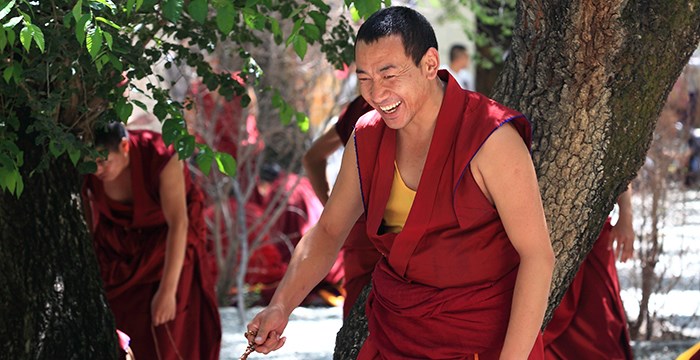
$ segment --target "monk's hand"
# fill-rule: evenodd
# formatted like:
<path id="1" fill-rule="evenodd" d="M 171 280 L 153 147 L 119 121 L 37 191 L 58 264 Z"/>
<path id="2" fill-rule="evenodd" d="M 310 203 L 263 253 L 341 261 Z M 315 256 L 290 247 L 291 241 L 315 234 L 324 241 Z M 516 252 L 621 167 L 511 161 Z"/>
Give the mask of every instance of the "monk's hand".
<path id="1" fill-rule="evenodd" d="M 631 222 L 618 220 L 618 221 L 612 229 L 611 232 L 609 248 L 613 248 L 614 252 L 615 258 L 620 260 L 621 262 L 625 262 L 633 257 L 634 253 L 634 244 L 635 234 Z"/>
<path id="2" fill-rule="evenodd" d="M 154 326 L 158 326 L 175 319 L 176 311 L 176 291 L 169 291 L 159 287 L 152 300 L 151 305 L 152 322 Z"/>
<path id="3" fill-rule="evenodd" d="M 281 306 L 270 305 L 255 316 L 253 320 L 247 325 L 246 338 L 253 338 L 253 345 L 256 351 L 265 354 L 278 349 L 284 345 L 286 338 L 281 336 L 288 322 L 289 312 L 285 311 Z"/>

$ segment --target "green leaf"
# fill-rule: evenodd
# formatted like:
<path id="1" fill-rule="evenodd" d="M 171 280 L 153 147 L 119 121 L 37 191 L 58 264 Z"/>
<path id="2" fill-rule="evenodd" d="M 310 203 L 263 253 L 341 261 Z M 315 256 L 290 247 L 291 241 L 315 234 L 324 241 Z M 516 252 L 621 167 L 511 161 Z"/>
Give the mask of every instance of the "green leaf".
<path id="1" fill-rule="evenodd" d="M 87 28 L 89 27 L 92 22 L 91 20 L 92 14 L 85 14 L 78 20 L 75 31 L 76 35 L 76 38 L 81 46 L 82 46 L 85 40 Z"/>
<path id="2" fill-rule="evenodd" d="M 163 16 L 167 19 L 174 23 L 178 22 L 182 14 L 183 7 L 184 3 L 184 0 L 164 0 L 163 5 Z"/>
<path id="3" fill-rule="evenodd" d="M 82 0 L 78 0 L 74 6 L 71 12 L 76 22 L 80 21 L 79 20 L 82 16 Z"/>
<path id="4" fill-rule="evenodd" d="M 228 1 L 224 1 L 222 5 L 217 8 L 216 21 L 217 26 L 221 33 L 225 35 L 229 34 L 232 30 L 234 25 L 235 15 L 235 10 L 232 4 Z"/>
<path id="5" fill-rule="evenodd" d="M 290 106 L 285 104 L 281 110 L 280 115 L 280 120 L 283 125 L 289 125 L 291 122 L 292 117 L 294 114 L 294 109 Z"/>
<path id="6" fill-rule="evenodd" d="M 49 143 L 49 148 L 50 152 L 54 157 L 58 158 L 65 150 L 64 146 L 60 142 L 53 140 L 52 139 Z"/>
<path id="7" fill-rule="evenodd" d="M 7 84 L 8 83 L 9 85 L 9 82 L 12 77 L 14 72 L 13 69 L 15 65 L 13 63 L 3 70 L 3 77 Z"/>
<path id="8" fill-rule="evenodd" d="M 359 16 L 366 19 L 368 17 L 372 14 L 377 11 L 381 8 L 381 3 L 375 0 L 354 0 L 354 6 L 357 10 Z"/>
<path id="9" fill-rule="evenodd" d="M 307 51 L 307 49 L 308 45 L 306 40 L 307 39 L 302 36 L 296 36 L 294 40 L 294 49 L 298 56 L 303 60 Z"/>
<path id="10" fill-rule="evenodd" d="M 31 46 L 33 36 L 31 30 L 28 26 L 24 26 L 20 32 L 20 40 L 22 44 L 26 51 L 29 51 Z"/>
<path id="11" fill-rule="evenodd" d="M 297 125 L 301 131 L 305 133 L 309 130 L 310 121 L 308 117 L 302 112 L 297 112 L 296 117 L 296 121 Z"/>
<path id="12" fill-rule="evenodd" d="M 0 20 L 1 20 L 7 16 L 11 11 L 13 7 L 15 4 L 15 0 L 12 0 L 0 8 Z"/>
<path id="13" fill-rule="evenodd" d="M 135 0 L 127 0 L 126 10 L 127 14 L 127 16 L 131 15 L 132 10 L 133 12 L 134 3 L 135 5 Z"/>
<path id="14" fill-rule="evenodd" d="M 72 147 L 68 149 L 68 155 L 70 159 L 75 167 L 80 159 L 81 152 L 80 149 L 73 147 Z"/>
<path id="15" fill-rule="evenodd" d="M 331 9 L 331 7 L 322 0 L 311 0 L 310 2 L 316 6 L 322 11 L 325 13 L 328 13 Z"/>
<path id="16" fill-rule="evenodd" d="M 146 112 L 148 112 L 148 110 L 147 105 L 142 102 L 138 100 L 131 100 L 132 103 L 136 105 L 140 108 Z"/>
<path id="17" fill-rule="evenodd" d="M 160 120 L 164 120 L 167 116 L 168 113 L 167 104 L 166 104 L 162 102 L 158 102 L 154 107 L 153 110 L 153 114 Z"/>
<path id="18" fill-rule="evenodd" d="M 195 147 L 195 140 L 194 136 L 190 135 L 185 135 L 176 141 L 175 148 L 179 155 L 181 159 L 187 158 L 193 154 Z"/>
<path id="19" fill-rule="evenodd" d="M 136 0 L 136 10 L 134 11 L 138 12 L 144 3 L 144 0 Z"/>
<path id="20" fill-rule="evenodd" d="M 23 179 L 21 175 L 17 170 L 16 173 L 16 183 L 15 196 L 20 197 L 23 192 L 24 186 Z"/>
<path id="21" fill-rule="evenodd" d="M 116 29 L 117 30 L 121 30 L 121 26 L 118 25 L 112 21 L 103 17 L 95 17 L 95 20 L 102 22 Z"/>
<path id="22" fill-rule="evenodd" d="M 102 34 L 102 30 L 98 27 L 93 27 L 88 30 L 86 44 L 87 49 L 92 58 L 95 59 L 99 53 L 102 46 L 103 37 Z"/>
<path id="23" fill-rule="evenodd" d="M 319 29 L 325 29 L 326 27 L 326 23 L 328 19 L 328 16 L 317 11 L 313 10 L 308 13 L 308 16 L 311 17 L 314 22 Z"/>
<path id="24" fill-rule="evenodd" d="M 354 5 L 350 7 L 351 18 L 353 21 L 354 22 L 359 22 L 361 18 L 361 17 L 356 7 Z"/>
<path id="25" fill-rule="evenodd" d="M 133 106 L 131 103 L 127 103 L 126 100 L 122 101 L 123 98 L 115 104 L 115 110 L 120 121 L 125 122 L 133 112 Z"/>
<path id="26" fill-rule="evenodd" d="M 222 152 L 216 152 L 215 157 L 219 170 L 223 173 L 233 178 L 236 174 L 236 161 L 230 154 Z"/>
<path id="27" fill-rule="evenodd" d="M 210 149 L 201 149 L 195 159 L 197 164 L 197 165 L 204 174 L 207 175 L 209 174 L 214 157 Z"/>
<path id="28" fill-rule="evenodd" d="M 304 23 L 303 25 L 304 33 L 307 39 L 310 40 L 315 41 L 319 41 L 321 38 L 321 32 L 319 28 L 314 24 L 308 23 Z"/>
<path id="29" fill-rule="evenodd" d="M 162 131 L 162 137 L 164 141 L 167 145 L 174 143 L 176 141 L 186 133 L 186 125 L 184 122 L 177 119 L 171 118 L 163 122 Z"/>
<path id="30" fill-rule="evenodd" d="M 0 27 L 0 52 L 3 51 L 7 44 L 7 38 L 6 34 L 5 29 Z"/>
<path id="31" fill-rule="evenodd" d="M 104 5 L 112 10 L 116 10 L 116 6 L 115 5 L 111 0 L 93 0 L 93 1 Z"/>
<path id="32" fill-rule="evenodd" d="M 273 93 L 272 99 L 271 101 L 274 108 L 281 109 L 285 104 L 285 102 L 281 96 L 279 92 L 280 91 L 275 90 L 274 95 Z"/>
<path id="33" fill-rule="evenodd" d="M 241 97 L 240 103 L 242 108 L 246 108 L 251 102 L 252 100 L 249 95 L 245 94 Z"/>
<path id="34" fill-rule="evenodd" d="M 2 26 L 5 28 L 12 28 L 18 24 L 24 19 L 23 16 L 17 16 L 12 18 L 9 21 Z"/>
<path id="35" fill-rule="evenodd" d="M 206 20 L 208 13 L 208 4 L 207 0 L 192 0 L 188 5 L 187 9 L 190 16 L 198 23 L 203 24 Z"/>
<path id="36" fill-rule="evenodd" d="M 279 45 L 282 41 L 282 31 L 281 31 L 279 23 L 277 19 L 270 17 L 269 16 L 268 20 L 270 23 L 270 31 L 272 32 L 275 43 Z"/>
<path id="37" fill-rule="evenodd" d="M 85 161 L 78 164 L 77 169 L 78 170 L 80 174 L 92 174 L 96 172 L 97 170 L 97 166 L 95 162 L 93 161 Z"/>
<path id="38" fill-rule="evenodd" d="M 18 175 L 20 175 L 15 171 L 10 171 L 5 181 L 5 185 L 11 194 L 15 191 L 17 180 Z"/>
<path id="39" fill-rule="evenodd" d="M 28 24 L 27 26 L 30 30 L 35 43 L 36 43 L 41 52 L 43 53 L 45 49 L 45 42 L 44 35 L 41 29 L 37 26 L 33 24 Z"/>
<path id="40" fill-rule="evenodd" d="M 110 50 L 111 52 L 113 45 L 113 39 L 112 35 L 108 32 L 103 32 L 103 37 L 104 35 L 105 42 Z"/>
<path id="41" fill-rule="evenodd" d="M 16 35 L 13 29 L 6 29 L 8 42 L 12 47 L 15 43 L 16 39 Z"/>

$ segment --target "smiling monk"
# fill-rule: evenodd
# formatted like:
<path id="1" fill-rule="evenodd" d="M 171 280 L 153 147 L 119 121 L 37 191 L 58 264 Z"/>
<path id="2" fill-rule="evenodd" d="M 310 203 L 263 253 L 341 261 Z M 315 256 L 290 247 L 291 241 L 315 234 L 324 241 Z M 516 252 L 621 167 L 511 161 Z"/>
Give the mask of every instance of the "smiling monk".
<path id="1" fill-rule="evenodd" d="M 328 269 L 357 218 L 365 212 L 367 234 L 382 255 L 372 275 L 373 288 L 367 303 L 369 334 L 358 359 L 543 359 L 540 328 L 545 310 L 554 261 L 534 169 L 529 153 L 530 125 L 524 116 L 479 94 L 463 90 L 446 71 L 439 71 L 440 62 L 433 28 L 422 15 L 407 7 L 389 7 L 375 13 L 359 28 L 355 50 L 358 77 L 362 96 L 375 110 L 362 117 L 355 128 L 354 141 L 347 145 L 338 179 L 317 226 L 300 241 L 287 273 L 270 304 L 248 324 L 248 331 L 255 334 L 256 351 L 267 353 L 281 347 L 286 340 L 282 335 L 291 312 Z"/>

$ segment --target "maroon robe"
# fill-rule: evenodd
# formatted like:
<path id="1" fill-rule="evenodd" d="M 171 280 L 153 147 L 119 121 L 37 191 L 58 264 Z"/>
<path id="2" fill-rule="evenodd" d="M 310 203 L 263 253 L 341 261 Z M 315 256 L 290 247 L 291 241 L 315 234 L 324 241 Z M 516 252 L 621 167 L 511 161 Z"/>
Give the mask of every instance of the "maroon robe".
<path id="1" fill-rule="evenodd" d="M 354 132 L 363 201 L 367 218 L 367 234 L 383 255 L 373 273 L 373 287 L 367 302 L 369 335 L 357 359 L 472 359 L 477 352 L 480 360 L 498 359 L 504 341 L 510 314 L 514 286 L 520 259 L 508 238 L 497 211 L 480 190 L 470 171 L 470 161 L 492 132 L 507 122 L 513 124 L 529 147 L 530 141 L 530 125 L 525 117 L 479 94 L 463 90 L 445 70 L 438 75 L 448 83 L 414 202 L 402 231 L 398 234 L 381 232 L 382 221 L 392 183 L 396 148 L 396 131 L 387 127 L 376 112 L 371 112 L 360 119 Z M 541 336 L 538 336 L 529 359 L 543 359 Z"/>
<path id="2" fill-rule="evenodd" d="M 631 360 L 633 357 L 625 313 L 620 295 L 620 288 L 613 250 L 608 247 L 610 240 L 612 226 L 608 220 L 590 252 L 584 260 L 565 295 L 544 332 L 545 359 L 571 359 L 578 358 L 608 360 L 618 359 Z"/>
<path id="3" fill-rule="evenodd" d="M 174 154 L 172 147 L 166 147 L 159 134 L 148 131 L 129 131 L 130 149 L 129 153 L 133 198 L 133 203 L 125 204 L 112 200 L 105 194 L 102 182 L 93 175 L 86 176 L 82 194 L 90 200 L 93 211 L 94 244 L 109 305 L 114 314 L 117 328 L 131 336 L 131 347 L 138 359 L 218 359 L 221 336 L 220 320 L 214 294 L 214 285 L 209 272 L 211 259 L 206 257 L 201 192 L 191 183 L 188 169 L 184 169 L 189 224 L 185 258 L 178 286 L 176 316 L 173 321 L 154 328 L 151 321 L 151 301 L 158 288 L 164 264 L 166 239 L 168 228 L 160 205 L 159 178 L 161 171 Z"/>
<path id="4" fill-rule="evenodd" d="M 260 288 L 262 305 L 268 304 L 277 286 L 287 269 L 287 263 L 283 261 L 282 256 L 277 246 L 269 242 L 269 237 L 265 236 L 259 245 L 250 249 L 252 253 L 249 258 L 244 283 Z M 263 211 L 257 204 L 247 203 L 245 209 L 249 245 L 252 246 L 265 222 L 254 228 L 255 223 L 263 216 Z M 224 258 L 228 254 L 230 243 L 225 223 L 222 218 L 219 231 Z M 234 222 L 237 217 L 238 206 L 234 198 L 228 198 L 228 211 Z M 203 216 L 214 224 L 216 207 L 212 205 L 206 208 Z M 226 270 L 233 273 L 237 272 L 240 261 L 240 256 L 232 267 Z M 209 228 L 208 239 L 212 243 L 211 248 L 213 248 L 214 235 Z M 214 268 L 214 273 L 218 276 L 218 268 Z"/>
<path id="5" fill-rule="evenodd" d="M 352 229 L 347 238 L 341 251 L 344 275 L 343 287 L 346 293 L 343 308 L 343 316 L 346 318 L 362 290 L 371 280 L 371 275 L 377 262 L 381 256 L 367 236 L 365 228 L 365 218 L 363 214 Z M 361 116 L 374 109 L 359 95 L 354 101 L 350 102 L 339 118 L 334 128 L 344 145 L 349 141 L 356 123 Z"/>

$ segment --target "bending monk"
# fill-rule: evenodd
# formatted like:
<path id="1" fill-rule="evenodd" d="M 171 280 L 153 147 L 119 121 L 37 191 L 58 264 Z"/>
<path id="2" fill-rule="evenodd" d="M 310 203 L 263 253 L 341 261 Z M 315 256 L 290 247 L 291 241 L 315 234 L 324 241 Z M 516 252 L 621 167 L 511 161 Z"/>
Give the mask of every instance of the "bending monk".
<path id="1" fill-rule="evenodd" d="M 132 351 L 141 359 L 218 359 L 221 335 L 220 318 L 215 300 L 209 260 L 205 256 L 205 229 L 202 214 L 203 206 L 201 193 L 192 183 L 187 169 L 175 154 L 173 148 L 165 146 L 160 135 L 150 131 L 126 131 L 122 123 L 112 122 L 103 130 L 98 130 L 95 137 L 95 147 L 109 151 L 106 159 L 97 159 L 97 172 L 85 178 L 83 193 L 87 219 L 93 233 L 94 244 L 110 308 L 114 314 L 117 328 L 130 335 Z"/>
<path id="2" fill-rule="evenodd" d="M 554 260 L 534 169 L 529 153 L 530 127 L 524 116 L 479 94 L 463 90 L 447 71 L 438 71 L 440 63 L 434 30 L 423 16 L 407 7 L 389 7 L 376 12 L 359 28 L 355 51 L 358 77 L 362 96 L 375 109 L 361 118 L 355 128 L 354 141 L 347 144 L 338 179 L 317 226 L 303 237 L 294 253 L 290 266 L 269 306 L 259 313 L 246 328 L 255 335 L 256 351 L 266 353 L 282 347 L 286 339 L 282 336 L 291 311 L 329 269 L 354 223 L 363 212 L 366 217 L 366 233 L 382 255 L 372 275 L 373 287 L 366 306 L 369 332 L 358 359 L 475 359 L 543 359 L 540 328 L 544 316 Z"/>

